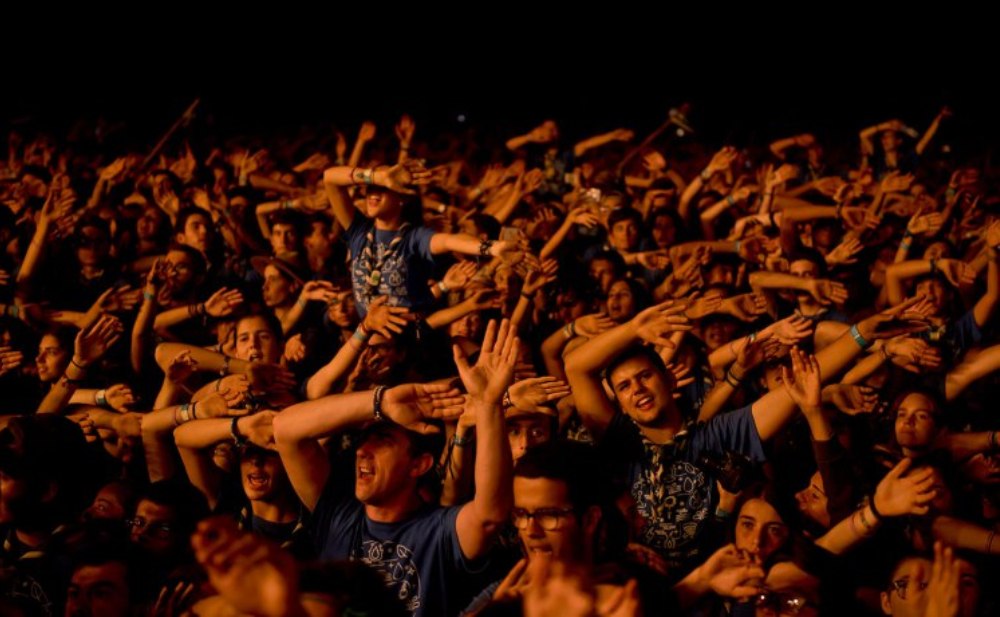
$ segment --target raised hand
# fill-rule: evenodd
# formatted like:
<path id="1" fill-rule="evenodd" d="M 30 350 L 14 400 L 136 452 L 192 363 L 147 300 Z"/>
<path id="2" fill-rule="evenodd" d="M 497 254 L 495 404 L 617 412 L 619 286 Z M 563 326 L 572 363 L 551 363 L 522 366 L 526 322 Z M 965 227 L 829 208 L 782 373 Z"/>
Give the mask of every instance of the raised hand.
<path id="1" fill-rule="evenodd" d="M 508 390 L 511 403 L 520 411 L 548 414 L 554 413 L 545 404 L 562 399 L 572 393 L 567 383 L 550 376 L 543 376 L 524 380 L 513 383 Z"/>
<path id="2" fill-rule="evenodd" d="M 368 142 L 375 138 L 376 132 L 376 125 L 370 121 L 365 121 L 360 125 L 357 138 L 359 142 Z"/>
<path id="3" fill-rule="evenodd" d="M 0 376 L 4 375 L 18 368 L 22 364 L 24 357 L 22 352 L 14 350 L 8 346 L 2 346 L 0 349 Z"/>
<path id="4" fill-rule="evenodd" d="M 710 290 L 703 295 L 695 294 L 689 295 L 689 301 L 684 313 L 690 320 L 697 320 L 709 314 L 721 311 L 724 301 L 723 296 L 723 292 L 719 290 Z"/>
<path id="5" fill-rule="evenodd" d="M 137 400 L 129 386 L 125 384 L 115 384 L 105 389 L 105 399 L 110 407 L 119 412 L 124 412 L 128 411 L 128 407 L 134 404 Z"/>
<path id="6" fill-rule="evenodd" d="M 454 358 L 459 371 L 459 375 L 471 399 L 494 405 L 499 402 L 512 381 L 517 358 L 519 341 L 515 330 L 510 327 L 509 321 L 504 319 L 498 327 L 494 319 L 488 324 L 478 360 L 474 366 L 470 366 L 466 354 L 458 345 L 453 345 Z"/>
<path id="7" fill-rule="evenodd" d="M 961 589 L 961 569 L 960 564 L 954 555 L 951 547 L 947 547 L 937 540 L 934 545 L 934 560 L 926 593 L 927 603 L 923 617 L 958 617 L 962 606 Z"/>
<path id="8" fill-rule="evenodd" d="M 907 226 L 907 231 L 912 235 L 927 235 L 932 236 L 940 230 L 946 221 L 945 215 L 939 212 L 923 213 L 923 209 L 916 212 L 911 218 Z"/>
<path id="9" fill-rule="evenodd" d="M 756 293 L 748 293 L 729 297 L 723 300 L 719 308 L 719 312 L 725 312 L 743 321 L 750 322 L 767 312 L 767 303 L 766 299 L 762 294 Z"/>
<path id="10" fill-rule="evenodd" d="M 914 181 L 914 176 L 910 174 L 903 175 L 896 171 L 893 171 L 886 174 L 883 178 L 880 185 L 883 192 L 900 192 L 908 190 Z"/>
<path id="11" fill-rule="evenodd" d="M 80 331 L 75 338 L 73 363 L 86 367 L 101 358 L 106 352 L 119 338 L 123 329 L 121 322 L 115 317 L 108 315 L 103 315 L 90 327 Z"/>
<path id="12" fill-rule="evenodd" d="M 408 114 L 404 114 L 395 126 L 395 134 L 400 143 L 404 146 L 409 146 L 415 132 L 415 124 L 413 120 Z"/>
<path id="13" fill-rule="evenodd" d="M 297 333 L 286 340 L 282 357 L 288 362 L 299 362 L 305 359 L 307 352 L 306 346 L 302 339 L 301 333 Z"/>
<path id="14" fill-rule="evenodd" d="M 765 578 L 765 573 L 761 565 L 744 552 L 737 549 L 733 543 L 718 550 L 696 569 L 696 575 L 701 582 L 715 593 L 725 597 L 742 598 L 758 593 L 760 582 Z"/>
<path id="15" fill-rule="evenodd" d="M 267 617 L 278 617 L 299 613 L 297 567 L 291 555 L 262 536 L 240 530 L 230 517 L 214 517 L 200 522 L 191 540 L 196 559 L 205 570 L 213 587 L 236 612 Z"/>
<path id="16" fill-rule="evenodd" d="M 864 246 L 858 238 L 853 236 L 845 236 L 843 240 L 831 251 L 826 255 L 825 259 L 828 265 L 832 266 L 841 265 L 851 265 L 857 263 L 857 255 L 864 250 Z"/>
<path id="17" fill-rule="evenodd" d="M 720 150 L 714 155 L 705 170 L 710 174 L 722 172 L 728 169 L 738 156 L 738 151 L 733 146 L 726 146 Z"/>
<path id="18" fill-rule="evenodd" d="M 975 282 L 976 277 L 976 273 L 972 266 L 959 260 L 953 259 L 941 259 L 937 261 L 937 266 L 939 270 L 952 285 L 957 288 L 969 285 Z"/>
<path id="19" fill-rule="evenodd" d="M 394 334 L 401 334 L 406 326 L 411 314 L 406 307 L 392 307 L 386 305 L 387 297 L 381 296 L 371 302 L 363 323 L 365 328 L 370 332 L 377 332 L 387 338 L 392 338 Z"/>
<path id="20" fill-rule="evenodd" d="M 539 290 L 545 286 L 557 280 L 558 262 L 553 259 L 547 259 L 541 263 L 540 269 L 531 269 L 526 276 L 521 291 L 522 294 L 532 296 Z"/>
<path id="21" fill-rule="evenodd" d="M 177 385 L 183 384 L 194 371 L 197 366 L 197 361 L 192 358 L 190 350 L 184 350 L 171 359 L 165 371 L 167 380 Z"/>
<path id="22" fill-rule="evenodd" d="M 875 507 L 880 514 L 889 517 L 909 515 L 921 516 L 929 511 L 929 504 L 937 494 L 934 486 L 934 468 L 927 467 L 911 470 L 912 459 L 904 458 L 878 483 L 874 495 Z"/>
<path id="23" fill-rule="evenodd" d="M 820 279 L 810 279 L 807 283 L 807 290 L 819 304 L 826 306 L 832 304 L 840 304 L 847 300 L 848 294 L 846 287 L 841 283 L 825 279 Z"/>
<path id="24" fill-rule="evenodd" d="M 472 261 L 460 261 L 449 268 L 442 280 L 445 286 L 451 291 L 459 291 L 465 288 L 476 274 L 478 267 L 476 263 Z"/>
<path id="25" fill-rule="evenodd" d="M 445 384 L 405 384 L 387 389 L 382 400 L 382 412 L 390 419 L 406 429 L 425 434 L 440 432 L 440 428 L 426 421 L 430 420 L 448 421 L 458 419 L 462 414 L 465 400 L 460 391 Z"/>
<path id="26" fill-rule="evenodd" d="M 820 366 L 815 356 L 802 352 L 798 347 L 793 347 L 790 353 L 792 361 L 792 371 L 785 366 L 781 367 L 783 386 L 785 391 L 804 413 L 815 413 L 821 411 L 822 397 Z"/>
<path id="27" fill-rule="evenodd" d="M 416 194 L 416 190 L 411 187 L 429 184 L 432 178 L 432 173 L 424 168 L 423 164 L 413 159 L 409 159 L 401 163 L 385 169 L 382 183 L 385 187 L 396 192 L 411 195 Z"/>
<path id="28" fill-rule="evenodd" d="M 575 320 L 573 328 L 577 334 L 588 338 L 592 338 L 603 332 L 615 327 L 618 325 L 604 313 L 595 313 L 593 314 L 585 315 Z"/>
<path id="29" fill-rule="evenodd" d="M 228 398 L 228 393 L 220 390 L 220 393 L 213 393 L 198 401 L 194 413 L 197 419 L 244 416 L 249 412 L 243 408 L 239 408 Z M 248 431 L 242 431 L 246 436 Z"/>
<path id="30" fill-rule="evenodd" d="M 277 412 L 270 410 L 265 410 L 245 417 L 238 421 L 241 433 L 246 436 L 247 440 L 251 443 L 261 448 L 268 449 L 275 449 L 275 445 L 273 429 L 273 420 Z M 245 412 L 240 411 L 230 414 L 228 412 L 220 415 L 243 415 Z M 199 417 L 200 415 L 200 403 L 199 405 Z"/>
<path id="31" fill-rule="evenodd" d="M 320 301 L 325 303 L 329 303 L 336 298 L 338 291 L 330 281 L 307 281 L 304 285 L 299 297 L 299 301 Z"/>
<path id="32" fill-rule="evenodd" d="M 245 374 L 252 388 L 258 391 L 281 390 L 293 390 L 297 384 L 293 374 L 283 366 L 261 362 L 251 362 L 245 370 Z"/>
<path id="33" fill-rule="evenodd" d="M 647 343 L 661 346 L 674 347 L 668 336 L 674 332 L 691 330 L 691 326 L 687 317 L 683 315 L 684 308 L 683 304 L 669 300 L 648 308 L 639 313 L 629 322 L 636 335 Z"/>
<path id="34" fill-rule="evenodd" d="M 937 370 L 942 364 L 942 359 L 939 350 L 925 341 L 918 338 L 901 336 L 885 341 L 885 354 L 895 364 L 911 372 L 920 372 L 922 368 Z"/>
<path id="35" fill-rule="evenodd" d="M 932 309 L 926 297 L 916 296 L 870 317 L 856 324 L 858 331 L 868 341 L 884 338 L 892 338 L 926 330 L 929 326 L 928 311 Z"/>
<path id="36" fill-rule="evenodd" d="M 245 301 L 240 290 L 232 290 L 225 288 L 220 288 L 207 299 L 204 304 L 206 314 L 213 317 L 224 317 L 229 315 Z"/>
<path id="37" fill-rule="evenodd" d="M 878 394 L 874 387 L 852 384 L 829 384 L 823 388 L 824 397 L 832 404 L 843 413 L 853 416 L 862 413 L 872 413 L 880 400 Z"/>

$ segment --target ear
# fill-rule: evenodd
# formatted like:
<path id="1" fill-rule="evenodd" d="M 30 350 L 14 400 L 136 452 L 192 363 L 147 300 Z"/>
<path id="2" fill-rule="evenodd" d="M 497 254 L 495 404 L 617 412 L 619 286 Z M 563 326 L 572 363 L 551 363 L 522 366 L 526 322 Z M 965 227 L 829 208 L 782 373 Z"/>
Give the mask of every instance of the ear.
<path id="1" fill-rule="evenodd" d="M 891 616 L 892 612 L 889 595 L 890 592 L 886 592 L 884 591 L 880 593 L 880 598 L 881 608 L 884 614 Z"/>
<path id="2" fill-rule="evenodd" d="M 49 503 L 55 500 L 59 488 L 56 482 L 50 480 L 46 484 L 45 488 L 40 495 L 40 499 L 42 503 Z"/>
<path id="3" fill-rule="evenodd" d="M 589 537 L 593 537 L 602 519 L 603 514 L 599 506 L 593 505 L 588 507 L 586 511 L 583 514 L 581 521 L 584 532 Z"/>
<path id="4" fill-rule="evenodd" d="M 182 233 L 175 233 L 175 242 L 179 244 L 183 244 L 184 242 L 184 234 Z"/>
<path id="5" fill-rule="evenodd" d="M 433 467 L 435 460 L 433 456 L 427 453 L 423 453 L 414 459 L 410 471 L 410 477 L 419 478 L 428 472 Z"/>

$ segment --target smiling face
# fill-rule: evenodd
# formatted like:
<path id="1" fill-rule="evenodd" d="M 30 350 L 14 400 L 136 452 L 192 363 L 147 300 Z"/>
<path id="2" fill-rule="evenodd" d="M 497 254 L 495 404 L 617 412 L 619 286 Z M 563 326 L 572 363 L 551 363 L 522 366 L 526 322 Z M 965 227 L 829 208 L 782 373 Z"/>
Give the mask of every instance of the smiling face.
<path id="1" fill-rule="evenodd" d="M 240 475 L 244 491 L 248 499 L 254 501 L 273 502 L 284 496 L 290 486 L 288 478 L 280 458 L 276 452 L 250 446 L 242 455 L 240 461 Z"/>
<path id="2" fill-rule="evenodd" d="M 394 219 L 401 214 L 403 202 L 402 196 L 395 192 L 385 188 L 372 185 L 367 187 L 365 202 L 368 217 L 386 220 Z"/>
<path id="3" fill-rule="evenodd" d="M 635 356 L 624 361 L 613 369 L 610 376 L 611 387 L 624 413 L 635 420 L 640 426 L 657 427 L 667 420 L 674 407 L 673 395 L 674 381 L 672 374 L 665 374 L 647 358 L 642 356 Z"/>
<path id="4" fill-rule="evenodd" d="M 800 512 L 807 518 L 819 524 L 824 528 L 829 528 L 831 524 L 830 516 L 827 509 L 828 499 L 824 489 L 823 478 L 817 470 L 810 479 L 809 485 L 795 495 L 797 505 Z"/>
<path id="5" fill-rule="evenodd" d="M 427 454 L 414 455 L 411 450 L 411 441 L 404 428 L 383 423 L 371 428 L 356 452 L 356 472 L 355 497 L 367 506 L 385 506 L 397 502 L 416 490 L 417 479 L 433 465 L 433 458 Z"/>

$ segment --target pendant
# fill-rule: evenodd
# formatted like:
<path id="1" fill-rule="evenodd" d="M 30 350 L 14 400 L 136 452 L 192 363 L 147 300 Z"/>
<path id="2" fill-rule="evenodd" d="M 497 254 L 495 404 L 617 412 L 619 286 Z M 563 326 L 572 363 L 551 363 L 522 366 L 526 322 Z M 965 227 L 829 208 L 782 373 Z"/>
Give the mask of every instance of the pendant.
<path id="1" fill-rule="evenodd" d="M 374 286 L 378 286 L 381 280 L 381 272 L 378 270 L 373 270 L 368 277 L 368 281 L 369 285 Z"/>

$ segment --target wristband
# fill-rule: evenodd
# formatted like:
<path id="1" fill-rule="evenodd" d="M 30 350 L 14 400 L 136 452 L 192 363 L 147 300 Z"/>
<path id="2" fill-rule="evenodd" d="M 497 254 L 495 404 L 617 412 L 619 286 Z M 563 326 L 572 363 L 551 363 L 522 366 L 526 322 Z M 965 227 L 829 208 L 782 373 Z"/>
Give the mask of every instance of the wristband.
<path id="1" fill-rule="evenodd" d="M 502 405 L 505 410 L 511 408 L 515 406 L 512 401 L 510 394 L 509 389 L 504 392 L 502 401 Z"/>
<path id="2" fill-rule="evenodd" d="M 99 389 L 95 394 L 95 404 L 99 406 L 103 406 L 107 404 L 106 393 L 106 389 Z"/>
<path id="3" fill-rule="evenodd" d="M 479 247 L 479 256 L 486 257 L 490 256 L 490 251 L 495 241 L 489 240 L 484 240 Z"/>
<path id="4" fill-rule="evenodd" d="M 19 314 L 19 308 L 17 304 L 12 303 L 7 306 L 6 311 L 7 315 L 13 318 L 17 318 Z"/>
<path id="5" fill-rule="evenodd" d="M 731 194 L 726 197 L 726 202 L 730 208 L 735 206 L 735 201 L 732 194 Z"/>
<path id="6" fill-rule="evenodd" d="M 352 337 L 362 343 L 366 343 L 372 334 L 365 327 L 362 322 L 357 328 L 352 335 Z"/>
<path id="7" fill-rule="evenodd" d="M 699 176 L 703 183 L 708 182 L 711 177 L 712 177 L 712 173 L 710 172 L 706 169 L 701 172 Z"/>
<path id="8" fill-rule="evenodd" d="M 240 432 L 238 425 L 239 417 L 234 417 L 231 422 L 230 431 L 232 437 L 235 444 L 238 448 L 243 446 L 248 442 L 247 437 Z"/>
<path id="9" fill-rule="evenodd" d="M 374 421 L 379 422 L 385 421 L 385 417 L 382 411 L 382 399 L 387 388 L 386 386 L 380 385 L 375 388 L 373 396 L 373 413 Z"/>
<path id="10" fill-rule="evenodd" d="M 471 436 L 463 439 L 457 431 L 452 438 L 452 444 L 456 447 L 463 447 L 470 444 L 472 440 Z"/>
<path id="11" fill-rule="evenodd" d="M 877 522 L 883 519 L 884 517 L 877 509 L 875 503 L 875 495 L 874 491 L 873 491 L 868 501 L 868 505 L 872 513 L 875 517 Z M 862 516 L 863 519 L 863 513 Z"/>
<path id="12" fill-rule="evenodd" d="M 439 281 L 436 285 L 439 290 L 443 293 L 448 293 L 450 292 L 450 288 L 445 284 L 443 280 Z"/>
<path id="13" fill-rule="evenodd" d="M 864 338 L 861 334 L 856 325 L 852 325 L 849 330 L 850 334 L 857 344 L 863 349 L 867 349 L 870 347 L 871 343 Z"/>
<path id="14" fill-rule="evenodd" d="M 82 371 L 86 371 L 88 365 L 83 365 L 79 363 L 75 360 L 75 356 L 70 358 L 70 362 L 73 366 Z"/>

